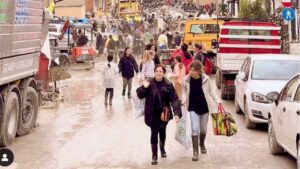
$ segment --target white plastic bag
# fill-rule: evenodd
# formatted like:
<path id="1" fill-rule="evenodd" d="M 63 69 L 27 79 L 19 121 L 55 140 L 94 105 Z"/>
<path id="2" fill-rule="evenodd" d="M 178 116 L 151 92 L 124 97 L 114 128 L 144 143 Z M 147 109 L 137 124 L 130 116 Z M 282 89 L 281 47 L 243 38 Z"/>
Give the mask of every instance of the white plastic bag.
<path id="1" fill-rule="evenodd" d="M 192 146 L 191 136 L 191 132 L 190 117 L 189 113 L 184 106 L 183 108 L 182 106 L 182 116 L 180 120 L 179 121 L 176 126 L 175 139 L 177 141 L 187 150 L 189 150 Z"/>
<path id="2" fill-rule="evenodd" d="M 143 99 L 137 98 L 139 97 L 135 94 L 133 97 L 134 107 L 135 107 L 134 118 L 136 119 L 141 117 L 144 116 L 145 103 L 145 99 Z"/>

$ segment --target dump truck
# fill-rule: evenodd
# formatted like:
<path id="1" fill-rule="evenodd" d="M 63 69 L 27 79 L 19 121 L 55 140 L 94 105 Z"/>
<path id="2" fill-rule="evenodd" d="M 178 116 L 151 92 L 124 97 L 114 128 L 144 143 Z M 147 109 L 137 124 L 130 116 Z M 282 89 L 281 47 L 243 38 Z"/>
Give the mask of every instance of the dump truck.
<path id="1" fill-rule="evenodd" d="M 44 7 L 44 0 L 0 0 L 0 68 L 0 146 L 7 146 L 12 144 L 16 136 L 22 136 L 30 133 L 34 127 L 36 122 L 39 107 L 41 100 L 41 90 L 39 86 L 43 85 L 35 77 L 41 69 L 48 70 L 48 65 L 44 64 L 40 64 L 41 51 L 43 46 L 47 40 L 48 28 L 47 14 L 43 7 Z"/>
<path id="2" fill-rule="evenodd" d="M 217 88 L 221 90 L 221 99 L 230 99 L 234 98 L 235 92 L 235 88 L 234 81 L 238 72 L 241 68 L 244 61 L 249 55 L 258 54 L 277 54 L 281 53 L 281 39 L 280 32 L 281 28 L 272 22 L 261 22 L 248 20 L 248 21 L 243 20 L 239 21 L 233 21 L 225 22 L 221 27 L 219 38 L 219 46 L 217 56 L 217 61 L 216 84 Z"/>

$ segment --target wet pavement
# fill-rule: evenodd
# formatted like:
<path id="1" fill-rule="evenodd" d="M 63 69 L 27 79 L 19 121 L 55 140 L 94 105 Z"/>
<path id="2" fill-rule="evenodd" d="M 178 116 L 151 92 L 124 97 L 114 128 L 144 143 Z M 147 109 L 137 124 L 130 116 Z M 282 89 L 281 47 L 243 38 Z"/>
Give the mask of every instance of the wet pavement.
<path id="1" fill-rule="evenodd" d="M 101 85 L 101 76 L 97 69 L 90 70 L 71 71 L 73 78 L 65 82 L 68 86 L 62 89 L 60 99 L 54 102 L 47 102 L 44 106 L 40 108 L 38 119 L 39 127 L 35 128 L 31 134 L 21 137 L 17 137 L 14 143 L 9 148 L 14 152 L 15 160 L 13 164 L 8 168 L 31 169 L 98 169 L 106 168 L 117 169 L 137 169 L 152 168 L 167 169 L 182 168 L 196 169 L 200 168 L 205 169 L 296 169 L 296 160 L 288 154 L 278 156 L 274 156 L 269 153 L 267 138 L 267 125 L 260 125 L 256 130 L 249 130 L 245 128 L 243 115 L 233 114 L 238 124 L 238 134 L 232 137 L 214 136 L 212 132 L 211 121 L 209 121 L 207 144 L 208 154 L 200 156 L 199 162 L 191 162 L 192 150 L 187 151 L 174 139 L 175 129 L 175 122 L 171 121 L 167 128 L 167 138 L 166 149 L 168 156 L 166 159 L 158 158 L 159 166 L 150 166 L 151 157 L 150 136 L 150 130 L 144 123 L 143 118 L 135 119 L 133 117 L 134 108 L 133 101 L 121 95 L 121 90 L 122 81 L 120 76 L 118 86 L 115 90 L 115 95 L 112 107 L 104 107 L 104 90 Z M 234 111 L 234 103 L 231 101 L 223 101 L 226 110 L 230 112 Z M 135 78 L 133 90 L 137 87 L 137 81 Z M 98 60 L 97 67 L 103 63 Z"/>

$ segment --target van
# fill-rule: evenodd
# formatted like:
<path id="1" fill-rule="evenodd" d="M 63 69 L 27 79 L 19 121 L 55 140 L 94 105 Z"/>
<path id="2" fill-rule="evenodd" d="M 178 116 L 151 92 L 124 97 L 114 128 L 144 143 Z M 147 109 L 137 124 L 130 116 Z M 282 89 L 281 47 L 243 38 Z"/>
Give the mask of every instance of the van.
<path id="1" fill-rule="evenodd" d="M 192 49 L 192 44 L 197 43 L 201 43 L 205 45 L 206 49 L 207 52 L 211 52 L 216 53 L 217 44 L 218 40 L 218 35 L 220 30 L 220 26 L 223 25 L 224 21 L 222 20 L 206 19 L 203 19 L 199 20 L 187 20 L 185 24 L 184 37 L 183 39 L 184 43 L 188 44 L 190 49 Z"/>

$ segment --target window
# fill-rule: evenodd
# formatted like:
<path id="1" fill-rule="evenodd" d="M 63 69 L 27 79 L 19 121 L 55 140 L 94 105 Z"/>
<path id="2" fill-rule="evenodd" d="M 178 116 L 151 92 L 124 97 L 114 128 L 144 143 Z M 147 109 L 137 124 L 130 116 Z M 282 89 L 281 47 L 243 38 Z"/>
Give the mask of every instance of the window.
<path id="1" fill-rule="evenodd" d="M 300 61 L 296 61 L 292 60 L 288 61 L 282 60 L 258 60 L 254 62 L 253 66 L 252 75 L 252 79 L 255 80 L 288 80 L 296 74 L 300 72 Z"/>
<path id="2" fill-rule="evenodd" d="M 285 87 L 281 94 L 280 99 L 282 101 L 288 101 L 286 102 L 292 101 L 292 98 L 294 93 L 298 86 L 298 84 L 299 78 L 297 77 L 293 79 L 292 79 Z"/>
<path id="3" fill-rule="evenodd" d="M 193 24 L 192 26 L 191 24 L 191 28 L 190 32 L 195 34 L 208 33 L 212 33 L 214 34 L 219 33 L 219 25 L 215 24 Z"/>
<path id="4" fill-rule="evenodd" d="M 294 101 L 298 101 L 299 103 L 300 99 L 300 86 L 299 84 L 297 91 L 295 95 Z"/>

